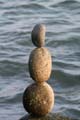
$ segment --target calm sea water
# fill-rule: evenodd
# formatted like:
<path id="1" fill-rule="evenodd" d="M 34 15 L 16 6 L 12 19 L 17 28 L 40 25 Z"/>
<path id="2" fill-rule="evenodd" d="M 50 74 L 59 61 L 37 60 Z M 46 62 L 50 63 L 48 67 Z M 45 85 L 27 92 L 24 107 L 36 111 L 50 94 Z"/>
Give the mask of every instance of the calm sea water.
<path id="1" fill-rule="evenodd" d="M 22 97 L 23 93 L 27 86 L 33 82 L 29 75 L 28 68 L 28 61 L 30 53 L 34 48 L 34 46 L 31 42 L 31 32 L 35 24 L 39 23 L 43 23 L 45 24 L 47 28 L 46 39 L 46 46 L 50 51 L 51 52 L 53 65 L 52 70 L 52 74 L 50 80 L 47 82 L 51 85 L 55 92 L 55 104 L 54 108 L 51 112 L 59 112 L 60 114 L 74 118 L 77 120 L 79 119 L 80 120 L 80 1 L 78 0 L 0 0 L 0 120 L 17 120 L 26 114 L 22 104 Z"/>

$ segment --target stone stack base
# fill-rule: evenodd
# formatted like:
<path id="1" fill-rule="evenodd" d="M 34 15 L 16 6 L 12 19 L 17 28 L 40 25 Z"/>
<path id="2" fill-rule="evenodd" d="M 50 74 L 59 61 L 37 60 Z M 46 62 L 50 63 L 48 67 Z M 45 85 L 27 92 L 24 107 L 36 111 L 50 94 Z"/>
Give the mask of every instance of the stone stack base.
<path id="1" fill-rule="evenodd" d="M 59 114 L 54 113 L 54 114 L 51 113 L 47 115 L 42 117 L 38 117 L 29 115 L 26 115 L 20 119 L 18 120 L 74 120 L 76 119 L 72 119 L 67 117 L 62 116 Z"/>

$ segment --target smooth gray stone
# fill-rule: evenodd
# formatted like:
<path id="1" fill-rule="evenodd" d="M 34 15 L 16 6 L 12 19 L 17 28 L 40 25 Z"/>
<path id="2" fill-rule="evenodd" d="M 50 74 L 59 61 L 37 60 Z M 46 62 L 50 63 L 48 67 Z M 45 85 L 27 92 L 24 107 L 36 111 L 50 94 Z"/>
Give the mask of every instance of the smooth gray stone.
<path id="1" fill-rule="evenodd" d="M 41 24 L 38 24 L 35 26 L 34 27 L 31 34 L 32 39 L 32 43 L 36 46 L 39 47 L 43 47 L 45 43 L 45 32 L 46 30 L 45 25 Z"/>
<path id="2" fill-rule="evenodd" d="M 38 117 L 29 115 L 26 115 L 20 119 L 18 120 L 74 120 L 76 119 L 72 119 L 67 117 L 62 116 L 59 114 L 49 114 L 47 115 L 42 117 Z"/>

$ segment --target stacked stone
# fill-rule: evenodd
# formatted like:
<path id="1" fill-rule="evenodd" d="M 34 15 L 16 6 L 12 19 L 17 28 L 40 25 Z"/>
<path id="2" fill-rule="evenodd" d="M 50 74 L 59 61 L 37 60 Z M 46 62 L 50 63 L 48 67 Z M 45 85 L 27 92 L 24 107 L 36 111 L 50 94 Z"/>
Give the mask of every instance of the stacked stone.
<path id="1" fill-rule="evenodd" d="M 45 115 L 51 111 L 54 104 L 54 94 L 53 90 L 49 84 L 44 81 L 47 81 L 49 79 L 51 72 L 52 63 L 51 56 L 47 48 L 44 47 L 45 37 L 45 30 L 46 30 L 44 25 L 43 24 L 39 24 L 37 25 L 33 28 L 31 36 L 32 36 L 32 40 L 33 44 L 37 47 L 31 52 L 29 60 L 29 70 L 31 78 L 35 81 L 35 82 L 28 87 L 25 91 L 23 95 L 23 105 L 26 111 L 29 112 L 29 113 L 37 116 L 41 116 Z"/>

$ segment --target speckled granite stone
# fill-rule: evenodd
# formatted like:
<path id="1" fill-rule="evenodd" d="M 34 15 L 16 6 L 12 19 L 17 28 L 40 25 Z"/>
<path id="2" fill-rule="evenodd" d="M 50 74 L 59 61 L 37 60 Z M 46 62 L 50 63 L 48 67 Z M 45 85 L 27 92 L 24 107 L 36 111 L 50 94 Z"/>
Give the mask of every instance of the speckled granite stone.
<path id="1" fill-rule="evenodd" d="M 43 48 L 37 48 L 32 51 L 29 59 L 29 71 L 30 75 L 34 81 L 39 82 L 43 82 L 48 80 L 51 74 L 52 62 L 50 53 L 47 48 L 41 47 Z"/>
<path id="2" fill-rule="evenodd" d="M 45 115 L 51 111 L 54 104 L 54 94 L 53 90 L 50 85 L 45 82 L 44 82 L 40 84 L 35 83 L 30 85 L 25 91 L 23 95 L 23 105 L 27 112 L 31 113 L 37 116 L 41 116 Z"/>

